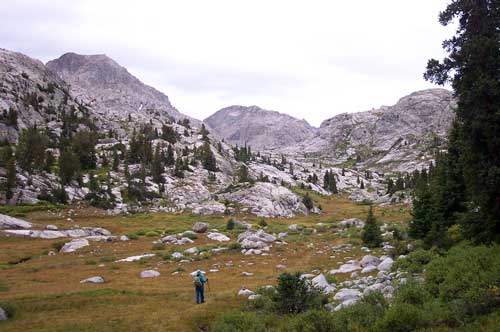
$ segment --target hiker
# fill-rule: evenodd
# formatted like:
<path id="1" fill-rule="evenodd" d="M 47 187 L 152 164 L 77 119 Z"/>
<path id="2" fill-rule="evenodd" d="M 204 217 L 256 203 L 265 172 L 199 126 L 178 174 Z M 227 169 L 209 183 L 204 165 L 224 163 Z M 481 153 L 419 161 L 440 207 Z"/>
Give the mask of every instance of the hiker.
<path id="1" fill-rule="evenodd" d="M 200 270 L 198 270 L 195 275 L 193 279 L 193 283 L 195 287 L 196 299 L 196 304 L 204 303 L 204 284 L 208 282 L 208 278 L 205 278 Z"/>

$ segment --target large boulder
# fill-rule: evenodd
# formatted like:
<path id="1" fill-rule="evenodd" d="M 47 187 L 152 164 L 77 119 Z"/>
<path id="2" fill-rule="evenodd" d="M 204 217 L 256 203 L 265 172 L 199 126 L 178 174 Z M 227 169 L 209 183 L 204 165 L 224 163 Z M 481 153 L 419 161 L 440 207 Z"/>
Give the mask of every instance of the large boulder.
<path id="1" fill-rule="evenodd" d="M 331 285 L 328 282 L 323 274 L 320 274 L 312 279 L 311 281 L 312 285 L 322 290 L 324 293 L 329 294 L 334 292 L 335 288 Z"/>
<path id="2" fill-rule="evenodd" d="M 361 292 L 355 289 L 344 288 L 335 294 L 334 299 L 340 301 L 340 302 L 344 302 L 348 300 L 357 299 L 362 296 Z"/>
<path id="3" fill-rule="evenodd" d="M 79 239 L 74 239 L 71 241 L 65 244 L 64 245 L 61 249 L 60 252 L 65 253 L 70 253 L 75 251 L 81 248 L 85 247 L 89 245 L 89 241 L 87 239 L 81 238 Z"/>
<path id="4" fill-rule="evenodd" d="M 370 266 L 377 266 L 381 263 L 380 259 L 374 256 L 370 255 L 366 255 L 361 259 L 360 264 L 362 268 L 372 265 Z"/>
<path id="5" fill-rule="evenodd" d="M 208 233 L 207 236 L 209 239 L 220 242 L 225 242 L 230 241 L 230 238 L 223 234 L 215 232 L 210 232 L 212 233 Z"/>
<path id="6" fill-rule="evenodd" d="M 377 267 L 377 269 L 380 271 L 386 271 L 384 272 L 390 271 L 394 262 L 392 258 L 388 257 L 387 256 Z"/>
<path id="7" fill-rule="evenodd" d="M 32 224 L 26 221 L 16 218 L 11 217 L 6 215 L 0 214 L 0 229 L 28 229 L 32 227 Z"/>
<path id="8" fill-rule="evenodd" d="M 192 230 L 197 233 L 203 233 L 207 232 L 208 228 L 208 223 L 202 222 L 196 222 L 193 227 Z"/>

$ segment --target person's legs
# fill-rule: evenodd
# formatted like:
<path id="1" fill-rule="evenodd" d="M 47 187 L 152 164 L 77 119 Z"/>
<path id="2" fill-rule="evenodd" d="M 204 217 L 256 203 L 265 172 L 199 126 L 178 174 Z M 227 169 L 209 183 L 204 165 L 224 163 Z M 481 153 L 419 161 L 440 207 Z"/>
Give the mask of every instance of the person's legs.
<path id="1" fill-rule="evenodd" d="M 196 299 L 196 303 L 199 304 L 201 300 L 201 294 L 200 287 L 196 286 L 195 285 Z"/>
<path id="2" fill-rule="evenodd" d="M 201 285 L 200 290 L 201 303 L 204 303 L 204 286 L 202 286 Z"/>

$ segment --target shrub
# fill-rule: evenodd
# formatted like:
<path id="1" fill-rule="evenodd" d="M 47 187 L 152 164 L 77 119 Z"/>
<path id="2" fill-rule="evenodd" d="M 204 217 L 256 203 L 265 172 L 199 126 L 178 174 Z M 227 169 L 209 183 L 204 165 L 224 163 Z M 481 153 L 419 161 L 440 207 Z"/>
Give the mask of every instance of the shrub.
<path id="1" fill-rule="evenodd" d="M 311 228 L 304 228 L 302 232 L 304 236 L 305 235 L 311 235 L 313 233 L 313 229 Z"/>
<path id="2" fill-rule="evenodd" d="M 232 251 L 240 251 L 242 248 L 240 243 L 238 242 L 232 242 L 228 245 L 228 249 Z"/>
<path id="3" fill-rule="evenodd" d="M 453 248 L 449 251 L 447 256 L 440 257 L 433 260 L 427 265 L 427 269 L 425 273 L 427 289 L 434 295 L 445 301 L 463 301 L 465 311 L 470 314 L 479 314 L 489 312 L 500 305 L 500 299 L 499 292 L 495 291 L 500 283 L 500 248 L 498 245 L 489 247 L 483 246 L 474 247 L 470 246 L 458 246 Z"/>
<path id="4" fill-rule="evenodd" d="M 184 237 L 188 238 L 192 240 L 195 240 L 199 237 L 196 234 L 188 232 L 188 233 L 183 234 L 183 238 Z"/>
<path id="5" fill-rule="evenodd" d="M 87 259 L 89 260 L 85 260 L 85 265 L 97 265 L 97 261 L 96 261 L 92 259 Z"/>
<path id="6" fill-rule="evenodd" d="M 431 299 L 431 295 L 423 286 L 423 285 L 414 280 L 408 280 L 407 283 L 403 284 L 398 291 L 394 300 L 395 303 L 402 303 L 420 306 Z"/>
<path id="7" fill-rule="evenodd" d="M 152 250 L 158 251 L 161 250 L 165 250 L 165 244 L 161 242 L 157 242 L 159 243 L 154 243 L 152 247 Z"/>
<path id="8" fill-rule="evenodd" d="M 144 234 L 148 237 L 153 237 L 161 235 L 158 232 L 154 231 L 149 231 Z"/>
<path id="9" fill-rule="evenodd" d="M 65 242 L 63 241 L 58 241 L 53 243 L 52 242 L 51 247 L 58 251 L 60 251 L 65 244 Z"/>
<path id="10" fill-rule="evenodd" d="M 214 323 L 211 330 L 214 332 L 243 332 L 247 331 L 258 332 L 264 332 L 268 331 L 268 330 L 264 321 L 261 317 L 254 313 L 250 312 L 240 312 L 236 311 L 234 312 L 230 312 L 225 314 L 220 318 L 218 322 Z"/>
<path id="11" fill-rule="evenodd" d="M 421 273 L 426 265 L 436 256 L 433 252 L 428 250 L 419 249 L 410 253 L 404 258 L 398 259 L 395 263 L 395 268 L 404 270 L 411 273 Z"/>
<path id="12" fill-rule="evenodd" d="M 139 236 L 144 236 L 146 233 L 146 231 L 141 229 L 142 230 L 139 230 L 135 233 Z"/>
<path id="13" fill-rule="evenodd" d="M 228 230 L 233 230 L 235 227 L 235 222 L 233 218 L 231 218 L 227 221 L 226 228 Z"/>
<path id="14" fill-rule="evenodd" d="M 126 235 L 130 240 L 135 240 L 139 239 L 139 235 L 136 233 L 130 233 Z"/>
<path id="15" fill-rule="evenodd" d="M 116 261 L 116 257 L 112 256 L 104 256 L 102 257 L 101 257 L 99 261 L 104 263 L 105 262 L 112 262 Z"/>
<path id="16" fill-rule="evenodd" d="M 293 275 L 289 273 L 282 273 L 278 279 L 277 293 L 275 299 L 278 311 L 282 313 L 299 313 L 321 307 L 325 298 L 320 291 L 310 286 L 309 282 L 306 278 L 301 278 L 301 273 L 298 272 Z"/>
<path id="17" fill-rule="evenodd" d="M 317 225 L 315 228 L 318 233 L 325 233 L 327 230 L 327 226 L 325 225 Z"/>
<path id="18" fill-rule="evenodd" d="M 281 330 L 289 332 L 314 332 L 319 331 L 324 332 L 328 332 L 347 331 L 347 326 L 342 326 L 341 322 L 336 315 L 324 310 L 312 310 L 312 311 L 302 314 L 293 317 L 290 321 L 286 323 L 286 326 L 282 326 Z"/>
<path id="19" fill-rule="evenodd" d="M 267 227 L 268 225 L 264 218 L 261 218 L 260 220 L 259 218 L 258 225 L 262 227 Z"/>
<path id="20" fill-rule="evenodd" d="M 408 332 L 413 331 L 417 329 L 425 327 L 425 322 L 424 315 L 423 311 L 419 308 L 413 305 L 403 303 L 399 303 L 390 307 L 385 313 L 382 319 L 377 322 L 377 326 L 379 331 L 396 332 Z"/>

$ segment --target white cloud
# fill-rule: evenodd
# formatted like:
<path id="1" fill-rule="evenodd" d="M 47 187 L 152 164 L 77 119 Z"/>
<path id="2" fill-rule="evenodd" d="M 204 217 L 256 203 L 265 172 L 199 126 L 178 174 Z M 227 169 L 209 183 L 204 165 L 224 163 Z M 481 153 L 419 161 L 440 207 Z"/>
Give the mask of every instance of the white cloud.
<path id="1" fill-rule="evenodd" d="M 3 0 L 0 9 L 5 18 L 0 23 L 0 45 L 47 61 L 69 51 L 86 54 L 105 53 L 127 68 L 140 79 L 166 93 L 180 111 L 198 118 L 204 118 L 219 109 L 232 104 L 257 105 L 303 118 L 315 125 L 337 113 L 357 111 L 394 103 L 404 95 L 418 89 L 433 87 L 421 78 L 428 58 L 442 56 L 441 41 L 452 33 L 438 24 L 437 15 L 446 5 L 447 1 L 424 0 L 416 1 L 405 0 L 355 1 L 240 1 L 236 0 L 190 1 L 77 0 L 69 1 Z"/>

